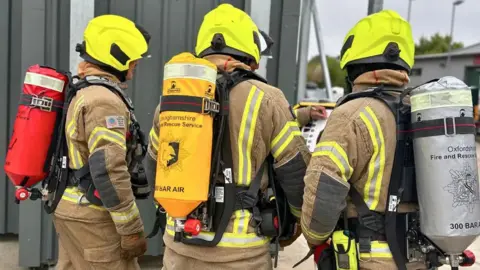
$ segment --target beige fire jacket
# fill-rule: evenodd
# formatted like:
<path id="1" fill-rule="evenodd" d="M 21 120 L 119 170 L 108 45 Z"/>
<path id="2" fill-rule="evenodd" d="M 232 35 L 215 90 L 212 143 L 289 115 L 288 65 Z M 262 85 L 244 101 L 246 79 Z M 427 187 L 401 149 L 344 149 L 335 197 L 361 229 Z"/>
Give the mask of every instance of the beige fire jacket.
<path id="1" fill-rule="evenodd" d="M 130 113 L 121 98 L 106 87 L 95 85 L 80 89 L 70 104 L 68 109 L 65 132 L 66 131 L 71 170 L 77 170 L 88 164 L 93 181 L 103 203 L 104 207 L 100 207 L 89 204 L 78 189 L 73 187 L 67 188 L 55 213 L 57 216 L 74 220 L 80 220 L 93 223 L 100 222 L 114 222 L 118 233 L 122 235 L 134 234 L 143 231 L 143 226 L 131 187 L 130 176 L 128 171 L 126 154 L 129 147 L 126 137 L 130 120 Z M 115 82 L 120 82 L 114 76 L 98 69 L 94 65 L 82 62 L 79 68 L 81 77 L 92 75 L 103 77 Z"/>
<path id="2" fill-rule="evenodd" d="M 305 178 L 305 190 L 301 221 L 303 233 L 309 243 L 315 245 L 321 244 L 329 238 L 343 210 L 347 207 L 349 218 L 357 215 L 353 205 L 348 197 L 348 193 L 351 186 L 360 193 L 370 210 L 384 212 L 393 163 L 396 144 L 396 125 L 394 115 L 382 101 L 371 98 L 358 98 L 334 109 L 328 120 L 327 124 L 312 156 Z M 369 82 L 374 88 L 374 82 L 379 80 L 378 75 L 382 75 L 383 82 L 399 86 L 408 83 L 408 77 L 399 71 L 382 70 L 372 74 L 366 73 L 357 79 L 363 83 Z M 353 91 L 361 91 L 369 86 L 359 84 Z M 400 205 L 400 212 L 404 207 Z M 397 77 L 401 78 L 394 82 Z"/>

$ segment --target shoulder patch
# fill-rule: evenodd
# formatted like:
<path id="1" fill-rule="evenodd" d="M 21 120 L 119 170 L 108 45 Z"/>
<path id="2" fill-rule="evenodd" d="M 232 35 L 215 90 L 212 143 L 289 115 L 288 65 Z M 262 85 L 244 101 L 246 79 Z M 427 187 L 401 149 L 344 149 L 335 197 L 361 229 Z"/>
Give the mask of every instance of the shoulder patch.
<path id="1" fill-rule="evenodd" d="M 117 128 L 125 128 L 125 121 L 124 116 L 106 116 L 106 126 L 108 129 Z"/>

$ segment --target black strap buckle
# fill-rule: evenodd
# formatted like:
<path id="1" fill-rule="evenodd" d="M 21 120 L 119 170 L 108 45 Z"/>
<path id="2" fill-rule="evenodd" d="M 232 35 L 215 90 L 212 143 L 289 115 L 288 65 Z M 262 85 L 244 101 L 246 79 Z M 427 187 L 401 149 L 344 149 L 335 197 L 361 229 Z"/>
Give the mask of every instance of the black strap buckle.
<path id="1" fill-rule="evenodd" d="M 359 251 L 362 253 L 370 253 L 371 251 L 371 241 L 370 237 L 359 237 Z"/>
<path id="2" fill-rule="evenodd" d="M 52 111 L 53 103 L 53 99 L 45 96 L 41 97 L 35 96 L 37 95 L 32 95 L 30 105 L 28 106 L 38 108 L 43 111 L 50 112 Z"/>
<path id="3" fill-rule="evenodd" d="M 203 98 L 203 106 L 202 110 L 204 114 L 215 113 L 219 113 L 220 109 L 220 104 L 217 102 L 213 100 L 207 98 Z"/>
<path id="4" fill-rule="evenodd" d="M 248 193 L 248 190 L 243 190 L 245 191 L 239 191 L 236 196 L 237 198 L 237 204 L 235 208 L 241 208 L 235 210 L 246 209 L 250 209 L 255 207 L 257 203 L 257 198 L 252 196 Z"/>

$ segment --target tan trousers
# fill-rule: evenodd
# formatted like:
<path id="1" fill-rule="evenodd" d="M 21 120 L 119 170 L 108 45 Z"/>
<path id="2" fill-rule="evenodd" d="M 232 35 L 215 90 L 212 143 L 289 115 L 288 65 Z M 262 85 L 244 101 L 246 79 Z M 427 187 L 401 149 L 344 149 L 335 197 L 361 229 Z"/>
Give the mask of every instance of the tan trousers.
<path id="1" fill-rule="evenodd" d="M 199 260 L 189 257 L 181 255 L 166 246 L 163 259 L 163 266 L 162 270 L 185 270 L 189 269 L 202 270 L 248 270 L 252 269 L 259 270 L 271 270 L 273 269 L 271 256 L 268 252 L 263 255 L 239 261 L 223 262 L 207 262 Z M 205 256 L 211 256 L 215 254 L 205 254 Z M 232 249 L 232 253 L 236 251 Z"/>
<path id="2" fill-rule="evenodd" d="M 58 235 L 59 245 L 59 256 L 56 268 L 58 270 L 141 270 L 136 259 L 127 261 L 120 258 L 120 235 L 117 234 L 115 226 L 113 222 L 95 223 L 86 223 L 79 221 L 68 220 L 59 218 L 57 215 L 52 218 Z"/>

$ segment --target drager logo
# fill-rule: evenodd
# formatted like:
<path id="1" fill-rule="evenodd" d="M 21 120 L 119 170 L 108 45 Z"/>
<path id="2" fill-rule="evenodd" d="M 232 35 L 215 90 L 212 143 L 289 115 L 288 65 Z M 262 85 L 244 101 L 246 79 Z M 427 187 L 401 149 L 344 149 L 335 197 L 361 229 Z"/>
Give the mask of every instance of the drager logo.
<path id="1" fill-rule="evenodd" d="M 170 87 L 167 91 L 169 93 L 177 93 L 181 91 L 181 89 L 177 87 L 177 85 L 176 81 L 172 81 Z"/>

